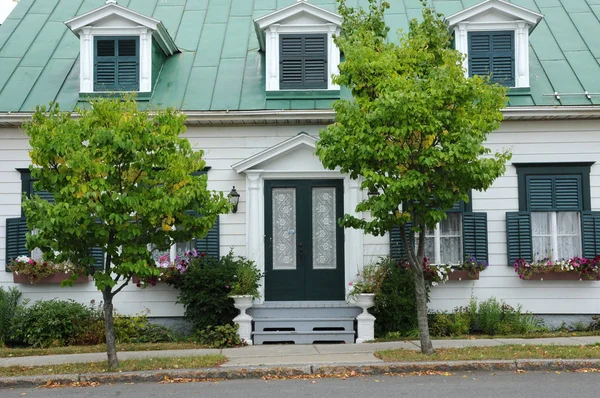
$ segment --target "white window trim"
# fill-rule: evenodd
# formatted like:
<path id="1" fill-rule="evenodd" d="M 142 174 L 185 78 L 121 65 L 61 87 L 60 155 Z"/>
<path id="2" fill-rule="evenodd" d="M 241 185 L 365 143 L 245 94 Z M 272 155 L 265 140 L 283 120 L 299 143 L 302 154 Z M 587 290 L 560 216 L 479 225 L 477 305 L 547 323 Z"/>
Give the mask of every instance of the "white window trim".
<path id="1" fill-rule="evenodd" d="M 429 235 L 425 232 L 423 235 L 424 238 L 434 238 L 434 259 L 429 259 L 431 264 L 436 265 L 445 265 L 446 263 L 442 262 L 441 247 L 441 240 L 442 236 L 441 232 L 440 223 L 437 223 L 435 228 L 433 231 L 433 235 Z M 460 241 L 459 250 L 461 254 L 461 259 L 464 255 L 462 252 L 462 248 L 464 237 L 464 232 L 462 229 L 462 212 L 460 212 L 461 216 L 461 228 L 460 235 L 446 235 L 443 237 L 460 237 Z M 415 245 L 417 244 L 417 240 L 415 238 Z M 459 263 L 451 265 L 456 265 L 460 263 Z M 417 235 L 414 236 L 417 237 Z"/>
<path id="2" fill-rule="evenodd" d="M 105 5 L 64 22 L 71 31 L 80 38 L 80 93 L 94 93 L 94 38 L 102 36 L 126 36 L 139 37 L 140 46 L 139 53 L 139 93 L 149 93 L 152 89 L 152 39 L 154 38 L 164 53 L 169 56 L 179 51 L 164 25 L 160 21 L 135 12 L 110 0 Z M 106 21 L 111 18 L 118 18 L 121 22 L 124 18 L 123 26 L 93 26 L 101 21 Z"/>
<path id="3" fill-rule="evenodd" d="M 468 32 L 477 32 L 488 31 L 492 32 L 499 31 L 514 31 L 515 81 L 515 88 L 530 87 L 529 74 L 529 25 L 524 21 L 516 21 L 513 23 L 508 22 L 498 23 L 477 23 L 463 22 L 457 25 L 454 30 L 455 36 L 456 49 L 465 55 L 463 62 L 463 68 L 465 71 L 465 76 L 469 76 L 468 61 Z"/>
<path id="4" fill-rule="evenodd" d="M 340 51 L 333 41 L 334 35 L 339 35 L 341 31 L 341 17 L 338 15 L 306 2 L 306 0 L 298 0 L 296 3 L 256 19 L 254 23 L 261 49 L 265 52 L 265 85 L 266 91 L 280 91 L 279 39 L 281 34 L 327 34 L 328 68 L 328 83 L 326 89 L 305 89 L 307 91 L 339 90 L 340 87 L 332 82 L 332 75 L 339 75 Z M 296 15 L 307 15 L 313 19 L 314 23 L 294 23 L 286 24 L 281 22 L 292 19 Z M 281 90 L 282 91 L 299 91 L 303 89 Z"/>
<path id="5" fill-rule="evenodd" d="M 122 36 L 139 37 L 139 88 L 138 92 L 150 92 L 152 87 L 152 31 L 145 27 L 131 28 L 103 28 L 85 27 L 81 29 L 80 40 L 80 93 L 94 93 L 94 47 L 95 37 Z"/>
<path id="6" fill-rule="evenodd" d="M 468 65 L 468 32 L 481 31 L 513 31 L 515 40 L 514 46 L 515 52 L 515 88 L 530 88 L 529 73 L 529 34 L 542 19 L 543 15 L 533 11 L 502 0 L 487 0 L 445 18 L 450 28 L 455 30 L 455 48 L 466 56 L 463 65 L 465 76 L 469 76 Z M 477 21 L 478 18 L 490 11 L 495 11 L 504 16 L 505 21 Z"/>
<path id="7" fill-rule="evenodd" d="M 338 90 L 341 88 L 332 82 L 332 75 L 339 75 L 340 51 L 334 42 L 333 37 L 340 34 L 340 27 L 333 24 L 317 25 L 288 25 L 272 24 L 265 32 L 266 58 L 266 91 L 280 91 L 280 76 L 279 47 L 280 34 L 327 34 L 327 44 L 328 58 L 327 62 L 328 68 L 327 72 L 328 76 L 327 90 Z M 311 91 L 320 89 L 306 89 Z M 294 89 L 294 91 L 302 89 Z"/>

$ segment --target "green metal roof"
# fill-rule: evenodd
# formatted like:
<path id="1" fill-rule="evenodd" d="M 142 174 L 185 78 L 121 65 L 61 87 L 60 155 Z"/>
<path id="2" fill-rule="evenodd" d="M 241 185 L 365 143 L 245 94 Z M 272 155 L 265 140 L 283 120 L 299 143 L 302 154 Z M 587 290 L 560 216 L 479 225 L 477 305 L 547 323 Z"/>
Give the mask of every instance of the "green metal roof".
<path id="1" fill-rule="evenodd" d="M 321 99 L 267 99 L 265 91 L 264 60 L 254 29 L 253 20 L 293 3 L 297 0 L 118 0 L 119 4 L 163 22 L 181 51 L 167 59 L 161 72 L 152 97 L 146 104 L 150 108 L 175 107 L 184 110 L 201 111 L 285 109 L 330 109 L 330 101 Z M 21 0 L 0 29 L 0 112 L 25 112 L 33 110 L 36 105 L 58 100 L 64 110 L 75 109 L 79 100 L 79 39 L 65 26 L 64 21 L 104 5 L 105 0 Z M 510 95 L 510 106 L 563 105 L 596 105 L 600 102 L 600 71 L 600 0 L 511 0 L 515 4 L 545 15 L 530 37 L 530 92 Z M 407 29 L 409 20 L 420 16 L 420 0 L 388 0 L 392 6 L 385 17 L 393 33 L 399 28 Z M 451 15 L 483 0 L 432 0 L 433 5 L 440 13 Z M 312 4 L 335 12 L 335 0 L 310 0 Z M 347 0 L 350 6 L 366 5 L 366 0 Z M 585 91 L 592 93 L 590 100 L 584 95 Z M 554 92 L 560 93 L 560 101 L 554 97 Z M 342 96 L 349 94 L 342 89 Z"/>

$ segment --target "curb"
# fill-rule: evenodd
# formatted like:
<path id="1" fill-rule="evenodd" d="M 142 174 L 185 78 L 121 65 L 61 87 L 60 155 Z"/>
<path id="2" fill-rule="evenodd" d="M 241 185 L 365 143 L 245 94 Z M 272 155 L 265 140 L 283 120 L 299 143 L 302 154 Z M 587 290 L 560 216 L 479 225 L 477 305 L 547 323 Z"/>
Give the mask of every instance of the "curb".
<path id="1" fill-rule="evenodd" d="M 363 363 L 337 365 L 333 364 L 278 366 L 235 366 L 224 368 L 149 371 L 58 375 L 23 376 L 0 378 L 0 388 L 25 388 L 42 386 L 49 382 L 60 384 L 69 384 L 81 382 L 90 383 L 128 383 L 159 382 L 168 379 L 186 379 L 190 381 L 252 379 L 267 377 L 322 376 L 333 376 L 355 372 L 358 375 L 410 374 L 417 372 L 450 372 L 483 371 L 503 372 L 510 371 L 570 371 L 580 369 L 600 369 L 600 359 L 551 359 L 543 360 L 526 359 L 520 360 L 453 361 L 449 362 L 397 362 L 381 364 Z"/>

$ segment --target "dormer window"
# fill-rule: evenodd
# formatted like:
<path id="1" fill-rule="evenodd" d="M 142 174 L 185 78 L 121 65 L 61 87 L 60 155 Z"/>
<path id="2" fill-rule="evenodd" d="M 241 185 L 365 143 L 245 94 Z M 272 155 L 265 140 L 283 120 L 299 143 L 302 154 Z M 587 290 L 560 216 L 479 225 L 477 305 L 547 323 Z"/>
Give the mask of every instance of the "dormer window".
<path id="1" fill-rule="evenodd" d="M 115 0 L 108 0 L 105 5 L 65 22 L 68 27 L 80 38 L 80 93 L 85 94 L 100 92 L 126 92 L 151 93 L 155 83 L 152 79 L 157 77 L 167 57 L 179 51 L 162 22 L 143 15 L 117 4 Z"/>
<path id="2" fill-rule="evenodd" d="M 469 76 L 480 75 L 485 76 L 490 75 L 490 79 L 492 83 L 498 83 L 505 86 L 511 87 L 515 86 L 515 66 L 514 35 L 514 31 L 501 31 L 497 32 L 468 32 L 469 51 L 468 62 L 468 70 Z"/>
<path id="3" fill-rule="evenodd" d="M 529 35 L 537 25 L 543 16 L 535 12 L 502 0 L 488 0 L 445 18 L 450 28 L 454 30 L 456 49 L 466 55 L 464 63 L 465 74 L 469 76 L 478 75 L 490 75 L 491 82 L 501 84 L 509 87 L 526 88 L 530 87 L 529 78 Z"/>
<path id="4" fill-rule="evenodd" d="M 95 37 L 94 85 L 94 91 L 139 91 L 139 37 Z"/>
<path id="5" fill-rule="evenodd" d="M 259 18 L 255 20 L 255 26 L 261 49 L 265 54 L 265 77 L 267 96 L 274 93 L 306 96 L 307 91 L 314 92 L 315 96 L 323 92 L 329 95 L 333 93 L 339 98 L 339 86 L 332 83 L 332 76 L 339 73 L 340 52 L 333 40 L 333 36 L 340 33 L 341 17 L 338 15 L 301 0 L 289 6 Z"/>

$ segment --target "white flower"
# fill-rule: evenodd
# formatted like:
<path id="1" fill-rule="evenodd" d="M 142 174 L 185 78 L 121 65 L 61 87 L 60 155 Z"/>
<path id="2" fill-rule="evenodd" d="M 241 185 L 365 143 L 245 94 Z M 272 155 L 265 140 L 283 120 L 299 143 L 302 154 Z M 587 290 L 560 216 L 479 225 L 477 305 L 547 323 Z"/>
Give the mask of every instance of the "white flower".
<path id="1" fill-rule="evenodd" d="M 439 284 L 436 282 L 432 282 L 432 286 L 436 286 Z"/>

